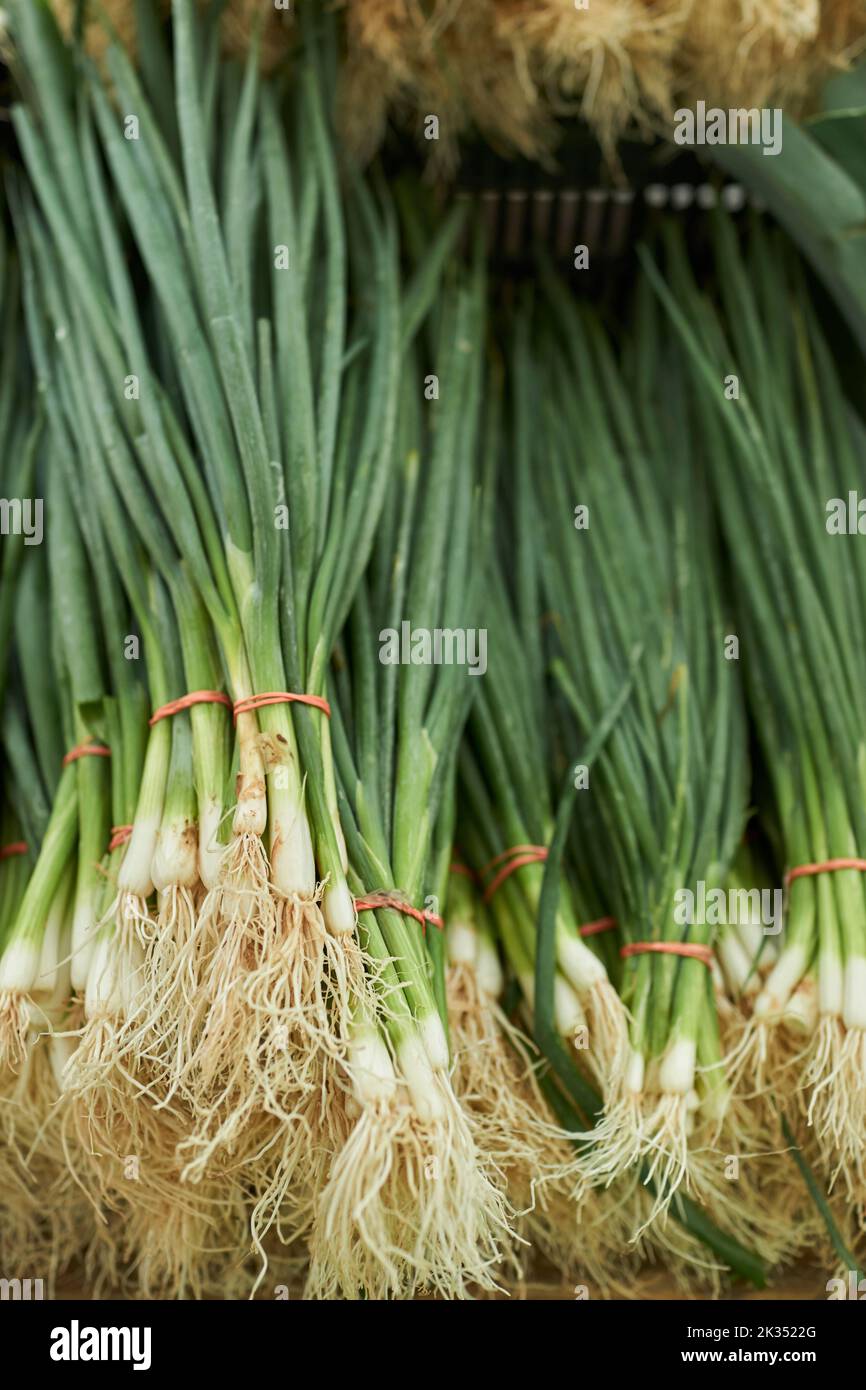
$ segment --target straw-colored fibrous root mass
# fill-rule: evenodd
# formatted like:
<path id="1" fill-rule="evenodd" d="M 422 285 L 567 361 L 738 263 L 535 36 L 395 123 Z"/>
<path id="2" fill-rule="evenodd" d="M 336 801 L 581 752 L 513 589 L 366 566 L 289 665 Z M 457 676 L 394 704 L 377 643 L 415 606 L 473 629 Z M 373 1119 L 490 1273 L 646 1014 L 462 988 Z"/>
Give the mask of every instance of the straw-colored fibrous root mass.
<path id="1" fill-rule="evenodd" d="M 91 2 L 81 5 L 75 0 L 49 0 L 63 34 L 73 34 L 80 14 L 82 27 L 81 32 L 84 45 L 91 57 L 98 61 L 103 59 L 110 41 L 109 30 L 100 16 L 100 12 L 121 43 L 134 55 L 136 48 L 136 29 L 135 6 L 127 0 L 100 0 L 99 4 Z"/>
<path id="2" fill-rule="evenodd" d="M 581 8 L 571 0 L 434 0 L 422 6 L 413 0 L 343 0 L 344 48 L 341 73 L 341 137 L 355 154 L 371 158 L 382 142 L 389 117 L 416 134 L 431 165 L 443 172 L 455 166 L 460 139 L 474 130 L 496 147 L 542 160 L 555 154 L 560 119 L 578 113 L 589 122 L 611 160 L 616 139 L 631 131 L 670 134 L 674 110 L 699 100 L 723 107 L 783 106 L 792 115 L 808 110 L 824 78 L 855 60 L 866 43 L 866 8 L 857 0 L 656 0 L 592 0 Z M 227 0 L 222 17 L 223 44 L 227 53 L 243 58 L 259 21 L 261 66 L 269 73 L 291 58 L 295 31 L 292 7 L 280 11 L 270 0 Z M 134 10 L 125 0 L 103 0 L 102 7 L 125 44 L 135 45 Z M 85 6 L 85 44 L 99 58 L 107 43 L 94 5 Z M 51 0 L 63 26 L 71 28 L 76 7 L 72 0 Z M 439 122 L 434 140 L 425 124 L 432 114 Z"/>
<path id="3" fill-rule="evenodd" d="M 539 159 L 555 150 L 558 118 L 577 113 L 589 121 L 608 154 L 619 136 L 631 130 L 670 132 L 674 110 L 699 99 L 725 107 L 783 105 L 792 113 L 809 106 L 826 74 L 853 61 L 866 38 L 866 13 L 855 0 L 838 3 L 741 0 L 732 5 L 725 0 L 593 0 L 581 8 L 571 0 L 439 0 L 422 8 L 405 0 L 347 0 L 347 57 L 344 77 L 346 138 L 371 152 L 383 132 L 386 112 L 391 108 L 422 136 L 426 114 L 439 116 L 438 139 L 426 142 L 433 163 L 452 164 L 457 140 L 473 126 L 490 142 Z"/>
<path id="4" fill-rule="evenodd" d="M 34 1033 L 28 1037 L 22 1065 L 14 1072 L 7 1068 L 0 1073 L 0 1260 L 5 1271 L 28 1271 L 44 1281 L 45 1296 L 53 1296 L 57 1280 L 81 1255 L 91 1241 L 94 1222 L 90 1204 L 76 1185 L 66 1161 L 62 1138 L 63 1104 L 58 1091 L 57 1075 L 63 1063 L 56 1056 L 57 1041 Z"/>
<path id="5" fill-rule="evenodd" d="M 420 138 L 429 115 L 436 117 L 436 138 L 424 142 L 425 152 L 436 169 L 446 173 L 456 165 L 459 139 L 473 129 L 495 143 L 536 159 L 554 146 L 555 126 L 523 54 L 499 28 L 496 5 L 489 0 L 476 0 L 471 4 L 432 4 L 423 13 L 420 7 L 394 0 L 366 5 L 350 0 L 346 7 L 347 56 L 342 74 L 341 124 L 345 139 L 361 158 L 372 157 L 381 141 L 390 115 Z"/>
<path id="6" fill-rule="evenodd" d="M 375 973 L 353 934 L 338 937 L 328 931 L 320 908 L 321 888 L 310 897 L 278 895 L 267 880 L 267 869 L 239 845 L 218 888 L 205 898 L 189 948 L 196 958 L 185 966 L 190 983 L 197 982 L 194 1009 L 176 1021 L 185 1031 L 174 1054 L 183 1064 L 178 1071 L 167 1057 L 169 1094 L 181 1093 L 193 1109 L 195 1124 L 183 1147 L 186 1158 L 185 1179 L 197 1180 L 215 1153 L 248 1148 L 249 1129 L 263 1116 L 295 1129 L 310 1124 L 311 1107 L 336 1088 L 346 1062 L 351 1019 L 358 1000 L 371 993 Z M 318 1164 L 315 1134 L 304 1147 L 312 1167 Z M 274 1176 L 271 1180 L 279 1188 L 285 1177 Z M 278 1143 L 274 1136 L 267 1141 L 269 1149 Z"/>
<path id="7" fill-rule="evenodd" d="M 521 1226 L 547 1231 L 546 1215 L 553 1200 L 553 1190 L 566 1185 L 574 1163 L 574 1152 L 545 1104 L 535 1073 L 540 1061 L 526 1038 L 503 1014 L 497 1003 L 482 991 L 474 967 L 465 961 L 449 965 L 447 980 L 450 1032 L 454 1057 L 453 1086 L 464 1108 L 477 1144 L 515 1212 L 515 1230 L 518 1237 L 508 1254 L 517 1275 L 523 1271 L 527 1246 L 520 1237 Z"/>
<path id="8" fill-rule="evenodd" d="M 623 1226 L 620 1194 L 603 1188 L 588 1188 L 581 1182 L 579 1151 L 555 1118 L 543 1096 L 539 1080 L 542 1061 L 529 1041 L 481 985 L 473 965 L 462 961 L 450 964 L 447 977 L 450 1030 L 454 1055 L 453 1084 L 466 1112 L 479 1150 L 489 1162 L 494 1181 L 500 1182 L 512 1210 L 514 1237 L 503 1266 L 503 1280 L 516 1282 L 527 1274 L 538 1251 L 568 1280 L 586 1280 L 593 1291 L 609 1296 L 626 1296 L 628 1277 L 637 1264 L 629 1249 L 630 1231 Z"/>
<path id="9" fill-rule="evenodd" d="M 254 36 L 258 37 L 261 70 L 266 73 L 274 71 L 290 50 L 294 34 L 294 13 L 299 0 L 229 0 L 222 8 L 221 30 L 223 49 L 226 54 L 241 59 L 245 58 Z M 80 7 L 84 17 L 83 38 L 88 52 L 97 60 L 103 59 L 109 40 L 107 30 L 99 15 L 104 15 L 117 37 L 134 56 L 136 49 L 136 26 L 135 7 L 131 0 L 85 0 Z M 79 7 L 78 0 L 49 0 L 64 33 L 72 33 Z M 161 8 L 166 17 L 170 14 L 171 0 L 162 0 Z"/>

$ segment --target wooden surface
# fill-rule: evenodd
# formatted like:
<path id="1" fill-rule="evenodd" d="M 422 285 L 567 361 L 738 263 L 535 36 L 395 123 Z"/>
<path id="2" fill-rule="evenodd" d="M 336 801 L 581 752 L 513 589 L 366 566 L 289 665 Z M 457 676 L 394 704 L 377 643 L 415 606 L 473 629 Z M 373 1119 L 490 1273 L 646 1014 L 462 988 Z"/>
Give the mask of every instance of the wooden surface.
<path id="1" fill-rule="evenodd" d="M 766 1290 L 756 1290 L 745 1285 L 739 1285 L 722 1296 L 725 1301 L 783 1300 L 804 1301 L 826 1298 L 827 1269 L 805 1264 L 785 1272 Z M 687 1297 L 664 1270 L 652 1270 L 639 1277 L 634 1287 L 632 1296 L 642 1301 L 662 1301 Z M 574 1301 L 574 1286 L 563 1281 L 539 1281 L 529 1281 L 514 1288 L 510 1296 L 520 1301 Z M 58 1299 L 88 1300 L 90 1295 L 80 1280 L 71 1277 L 60 1284 L 56 1295 Z M 691 1295 L 697 1301 L 703 1301 L 696 1295 Z"/>
<path id="2" fill-rule="evenodd" d="M 802 1266 L 786 1272 L 765 1290 L 757 1290 L 747 1285 L 740 1285 L 722 1295 L 724 1301 L 784 1300 L 807 1301 L 826 1297 L 825 1287 L 828 1271 L 810 1266 Z M 645 1301 L 660 1301 L 690 1297 L 700 1301 L 700 1296 L 685 1294 L 664 1270 L 646 1272 L 635 1283 L 633 1297 Z M 515 1290 L 512 1296 L 529 1300 L 574 1300 L 574 1288 L 564 1283 L 528 1282 Z"/>

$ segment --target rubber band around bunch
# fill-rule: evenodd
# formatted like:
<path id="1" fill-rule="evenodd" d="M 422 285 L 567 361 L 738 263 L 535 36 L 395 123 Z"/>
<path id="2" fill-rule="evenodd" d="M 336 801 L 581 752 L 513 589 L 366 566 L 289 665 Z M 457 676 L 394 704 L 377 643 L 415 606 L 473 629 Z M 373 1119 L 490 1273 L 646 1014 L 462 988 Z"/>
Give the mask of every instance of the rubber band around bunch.
<path id="1" fill-rule="evenodd" d="M 109 854 L 120 847 L 131 838 L 134 826 L 130 824 L 128 825 L 115 826 L 111 828 L 111 836 L 108 847 Z"/>
<path id="2" fill-rule="evenodd" d="M 464 876 L 474 882 L 478 882 L 478 876 L 473 869 L 463 863 L 458 861 L 454 861 L 449 866 L 449 872 L 459 876 Z"/>
<path id="3" fill-rule="evenodd" d="M 14 857 L 27 854 L 29 849 L 28 844 L 22 840 L 17 842 L 12 842 L 0 848 L 0 861 Z"/>
<path id="4" fill-rule="evenodd" d="M 549 854 L 545 846 L 533 845 L 518 845 L 502 852 L 487 863 L 480 871 L 480 878 L 484 878 L 492 869 L 501 864 L 502 866 L 484 891 L 483 900 L 487 904 L 501 885 L 515 870 L 530 864 L 544 862 Z"/>
<path id="5" fill-rule="evenodd" d="M 600 934 L 617 929 L 618 925 L 617 919 L 611 916 L 607 916 L 582 925 L 578 929 L 579 935 L 584 938 Z"/>
<path id="6" fill-rule="evenodd" d="M 620 955 L 622 959 L 643 954 L 664 954 L 696 959 L 708 967 L 712 967 L 714 957 L 711 947 L 699 943 L 677 942 L 638 942 L 625 945 L 620 949 Z"/>
<path id="7" fill-rule="evenodd" d="M 519 845 L 502 852 L 484 866 L 477 877 L 481 879 L 492 869 L 501 863 L 503 866 L 485 890 L 483 897 L 484 902 L 488 903 L 501 885 L 515 870 L 529 864 L 544 862 L 548 856 L 547 847 L 535 845 Z M 582 925 L 578 929 L 579 935 L 584 938 L 617 929 L 618 923 L 614 917 L 606 916 Z M 473 877 L 472 870 L 466 870 L 464 866 L 451 864 L 451 871 L 466 872 Z"/>
<path id="8" fill-rule="evenodd" d="M 330 719 L 331 709 L 329 702 L 322 697 L 309 694 L 290 692 L 267 692 L 262 694 L 251 696 L 235 702 L 233 706 L 233 716 L 235 721 L 240 714 L 252 712 L 262 707 L 284 703 L 301 703 L 319 709 Z"/>
<path id="9" fill-rule="evenodd" d="M 426 926 L 428 922 L 440 930 L 444 929 L 444 921 L 442 917 L 429 911 L 422 911 L 405 902 L 398 896 L 385 892 L 375 893 L 353 900 L 356 911 L 387 909 L 395 910 L 417 921 L 422 927 L 422 934 L 426 935 Z"/>
<path id="10" fill-rule="evenodd" d="M 856 858 L 839 858 L 820 862 L 803 864 L 787 871 L 784 877 L 784 883 L 785 889 L 798 878 L 815 876 L 827 872 L 833 872 L 847 870 L 866 872 L 866 859 Z"/>
<path id="11" fill-rule="evenodd" d="M 231 709 L 232 703 L 229 697 L 223 692 L 208 690 L 200 690 L 189 693 L 166 703 L 155 710 L 149 720 L 149 726 L 153 726 L 162 719 L 172 716 L 181 711 L 200 704 L 215 703 L 221 704 Z"/>
<path id="12" fill-rule="evenodd" d="M 90 742 L 86 742 L 70 749 L 64 756 L 62 760 L 62 767 L 66 767 L 73 762 L 85 756 L 111 757 L 111 750 L 106 746 Z"/>

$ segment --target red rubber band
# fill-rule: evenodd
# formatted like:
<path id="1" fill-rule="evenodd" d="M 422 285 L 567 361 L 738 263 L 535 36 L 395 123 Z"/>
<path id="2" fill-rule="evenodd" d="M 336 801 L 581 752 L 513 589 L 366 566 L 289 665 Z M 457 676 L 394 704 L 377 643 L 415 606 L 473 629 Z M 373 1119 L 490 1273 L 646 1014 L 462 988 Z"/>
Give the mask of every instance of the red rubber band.
<path id="1" fill-rule="evenodd" d="M 229 697 L 221 691 L 199 690 L 190 693 L 171 701 L 160 707 L 154 712 L 148 722 L 151 727 L 161 720 L 198 704 L 213 703 L 222 704 L 232 709 L 232 703 Z"/>
<path id="2" fill-rule="evenodd" d="M 476 881 L 476 875 L 473 870 L 466 865 L 456 861 L 450 864 L 449 869 L 450 873 L 467 877 L 472 881 Z"/>
<path id="3" fill-rule="evenodd" d="M 801 865 L 790 870 L 785 874 L 784 883 L 786 887 L 793 881 L 800 877 L 813 876 L 825 872 L 831 872 L 843 870 L 854 870 L 866 872 L 866 860 L 857 858 L 839 858 L 817 863 Z"/>
<path id="4" fill-rule="evenodd" d="M 548 854 L 546 847 L 534 845 L 520 845 L 504 852 L 489 862 L 481 872 L 482 876 L 503 860 L 507 860 L 483 893 L 483 901 L 487 903 L 505 880 L 520 867 L 545 861 Z"/>
<path id="5" fill-rule="evenodd" d="M 249 697 L 235 702 L 233 706 L 233 714 L 235 721 L 239 714 L 251 712 L 262 707 L 282 703 L 299 702 L 320 709 L 327 717 L 331 717 L 331 707 L 327 700 L 319 696 L 298 693 L 284 692 L 270 692 Z"/>
<path id="6" fill-rule="evenodd" d="M 111 827 L 111 836 L 108 847 L 108 851 L 111 852 L 125 843 L 131 838 L 133 831 L 133 825 L 123 825 Z"/>
<path id="7" fill-rule="evenodd" d="M 629 943 L 620 949 L 620 957 L 625 958 L 636 955 L 649 953 L 668 954 L 697 959 L 710 968 L 713 962 L 713 953 L 710 947 L 696 943 L 658 942 Z"/>
<path id="8" fill-rule="evenodd" d="M 612 917 L 604 917 L 595 921 L 583 925 L 579 927 L 579 935 L 582 937 L 589 937 L 606 932 L 617 928 L 618 924 L 616 919 Z"/>
<path id="9" fill-rule="evenodd" d="M 74 747 L 66 753 L 62 760 L 62 764 L 64 768 L 73 762 L 84 756 L 90 756 L 111 757 L 111 751 L 109 747 L 88 742 Z"/>
<path id="10" fill-rule="evenodd" d="M 426 936 L 426 924 L 429 922 L 440 930 L 444 929 L 444 921 L 441 916 L 428 912 L 424 912 L 387 893 L 374 893 L 364 898 L 354 898 L 355 911 L 374 910 L 385 908 L 392 909 L 412 918 L 420 923 L 422 927 L 422 934 Z"/>
<path id="11" fill-rule="evenodd" d="M 521 844 L 507 849 L 496 856 L 481 868 L 480 873 L 482 877 L 493 868 L 512 856 L 531 852 L 541 858 L 547 858 L 547 850 L 545 846 L 529 844 Z"/>
<path id="12" fill-rule="evenodd" d="M 28 846 L 26 842 L 21 841 L 19 842 L 12 842 L 0 848 L 0 860 L 26 854 L 28 853 Z"/>

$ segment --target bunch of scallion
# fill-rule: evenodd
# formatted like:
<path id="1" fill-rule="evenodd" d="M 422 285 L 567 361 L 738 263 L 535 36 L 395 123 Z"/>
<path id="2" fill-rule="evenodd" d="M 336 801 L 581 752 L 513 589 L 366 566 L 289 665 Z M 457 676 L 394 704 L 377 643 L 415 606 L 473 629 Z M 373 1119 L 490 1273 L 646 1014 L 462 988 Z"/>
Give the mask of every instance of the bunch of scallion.
<path id="1" fill-rule="evenodd" d="M 350 1060 L 350 1129 L 328 1175 L 311 1241 L 311 1294 L 405 1296 L 425 1286 L 453 1298 L 473 1286 L 495 1288 L 502 1241 L 509 1239 L 508 1208 L 488 1156 L 477 1146 L 471 1116 L 452 1087 L 442 928 L 448 837 L 441 836 L 439 810 L 452 797 L 459 737 L 483 671 L 482 578 L 489 533 L 499 431 L 497 389 L 485 366 L 485 283 L 477 256 L 473 271 L 444 286 L 428 332 L 437 396 L 425 404 L 422 383 L 431 379 L 420 352 L 408 353 L 397 430 L 399 471 L 390 488 L 369 573 L 359 589 L 341 648 L 335 687 L 334 747 L 352 883 L 366 952 L 375 963 L 375 1009 L 360 995 L 355 999 Z"/>
<path id="2" fill-rule="evenodd" d="M 655 270 L 652 277 L 683 341 L 693 373 L 716 494 L 737 581 L 742 657 L 780 833 L 785 879 L 785 914 L 778 958 L 753 1003 L 750 1019 L 729 1064 L 749 1090 L 769 1088 L 777 1098 L 801 1099 L 823 1161 L 862 1200 L 866 1151 L 866 1110 L 862 1082 L 866 1045 L 866 906 L 862 860 L 866 827 L 863 782 L 866 648 L 861 602 L 866 576 L 857 509 L 866 441 L 863 421 L 843 395 L 831 352 L 796 260 L 757 222 L 743 251 L 731 222 L 719 215 L 714 223 L 719 309 L 698 292 L 680 243 L 670 236 L 667 285 Z M 739 390 L 735 399 L 725 399 L 724 381 L 734 376 Z"/>
<path id="3" fill-rule="evenodd" d="M 628 1050 L 604 1094 L 605 1106 L 580 1165 L 586 1182 L 650 1187 L 655 1196 L 632 1238 L 663 1217 L 679 1192 L 691 1192 L 732 1235 L 775 1258 L 786 1248 L 788 1231 L 762 1211 L 755 1170 L 745 1165 L 737 1209 L 729 1210 L 724 1155 L 749 1155 L 756 1145 L 749 1107 L 734 1102 L 725 1081 L 711 960 L 719 919 L 697 905 L 726 886 L 727 872 L 745 825 L 748 767 L 744 710 L 738 667 L 731 654 L 717 543 L 679 349 L 645 282 L 639 287 L 631 334 L 617 351 L 595 319 L 551 282 L 547 286 L 547 313 L 537 323 L 535 357 L 544 370 L 543 427 L 535 453 L 543 527 L 542 586 L 553 646 L 556 697 L 564 747 L 577 755 L 627 692 L 591 767 L 576 766 L 574 867 L 619 926 L 622 998 L 630 1014 Z"/>

